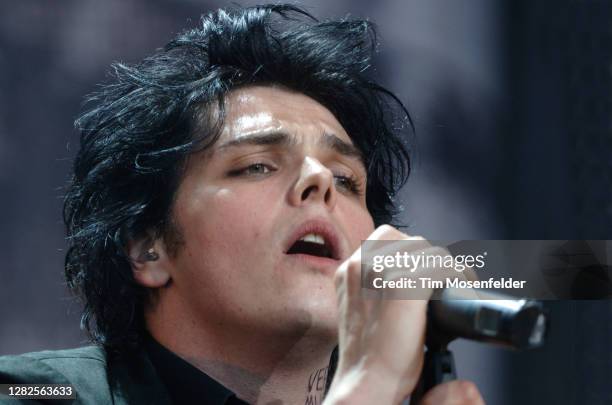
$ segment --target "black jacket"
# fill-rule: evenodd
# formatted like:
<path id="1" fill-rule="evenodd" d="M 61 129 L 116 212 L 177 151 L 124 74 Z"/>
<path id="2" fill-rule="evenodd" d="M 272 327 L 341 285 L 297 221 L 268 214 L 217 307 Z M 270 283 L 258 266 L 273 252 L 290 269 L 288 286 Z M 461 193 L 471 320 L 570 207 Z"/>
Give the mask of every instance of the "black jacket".
<path id="1" fill-rule="evenodd" d="M 171 405 L 169 395 L 144 350 L 119 357 L 109 355 L 102 346 L 89 346 L 80 348 L 67 350 L 34 352 L 21 355 L 0 357 L 0 384 L 72 384 L 76 393 L 76 399 L 48 403 L 75 404 L 110 404 L 121 405 L 134 404 Z M 17 403 L 0 394 L 0 403 Z M 36 400 L 45 404 L 45 400 Z"/>

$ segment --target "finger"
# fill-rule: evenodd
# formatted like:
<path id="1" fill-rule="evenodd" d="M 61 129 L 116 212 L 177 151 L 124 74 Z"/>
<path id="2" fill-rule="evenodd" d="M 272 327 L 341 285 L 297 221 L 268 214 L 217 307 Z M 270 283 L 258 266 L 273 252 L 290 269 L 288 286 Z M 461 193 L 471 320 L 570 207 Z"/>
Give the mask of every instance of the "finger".
<path id="1" fill-rule="evenodd" d="M 423 365 L 427 300 L 400 300 L 384 299 L 381 300 L 375 327 L 379 329 L 378 333 L 373 335 L 371 341 L 372 347 L 377 349 L 377 358 L 382 368 L 390 375 L 401 376 L 404 383 L 404 396 L 411 392 L 418 380 Z M 403 353 L 398 357 L 397 353 Z M 411 360 L 407 364 L 407 359 Z"/>
<path id="2" fill-rule="evenodd" d="M 340 357 L 341 361 L 340 368 L 345 364 L 351 364 L 358 361 L 364 348 L 363 338 L 365 325 L 371 321 L 371 315 L 373 306 L 378 305 L 381 299 L 368 300 L 364 299 L 361 289 L 361 263 L 360 248 L 340 266 L 335 275 L 335 281 L 339 312 L 339 322 L 338 333 L 339 345 L 342 352 Z M 377 296 L 381 292 L 374 292 Z"/>
<path id="3" fill-rule="evenodd" d="M 424 248 L 431 246 L 430 242 L 420 236 L 414 236 L 404 233 L 389 225 L 381 225 L 371 234 L 367 238 L 369 250 L 376 250 L 380 248 L 386 248 L 394 242 L 407 240 L 411 242 L 411 246 L 414 250 Z"/>
<path id="4" fill-rule="evenodd" d="M 426 394 L 418 405 L 484 405 L 485 403 L 477 387 L 472 382 L 464 380 L 454 380 L 436 386 L 427 392 Z"/>
<path id="5" fill-rule="evenodd" d="M 446 287 L 449 281 L 453 279 L 466 280 L 466 276 L 461 272 L 455 271 L 451 268 L 443 266 L 441 258 L 451 257 L 450 253 L 444 248 L 437 246 L 432 246 L 426 249 L 419 250 L 417 259 L 422 259 L 420 263 L 415 267 L 409 264 L 394 263 L 381 271 L 375 272 L 372 265 L 368 262 L 367 273 L 364 286 L 372 288 L 384 289 L 384 299 L 411 299 L 426 300 L 430 299 L 434 289 L 441 289 Z M 393 256 L 394 252 L 387 253 Z M 433 261 L 428 260 L 433 257 Z"/>

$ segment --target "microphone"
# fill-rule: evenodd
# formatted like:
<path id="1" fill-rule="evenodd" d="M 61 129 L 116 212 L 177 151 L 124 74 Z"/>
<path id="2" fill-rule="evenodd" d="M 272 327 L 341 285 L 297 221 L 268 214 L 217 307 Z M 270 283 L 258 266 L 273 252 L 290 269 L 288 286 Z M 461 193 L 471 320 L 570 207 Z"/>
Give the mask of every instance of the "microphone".
<path id="1" fill-rule="evenodd" d="M 428 346 L 445 346 L 456 338 L 462 338 L 495 344 L 521 350 L 535 348 L 543 345 L 548 325 L 546 312 L 541 303 L 537 301 L 528 299 L 519 299 L 498 293 L 483 290 L 453 289 L 438 290 L 428 305 L 428 319 L 427 342 Z"/>
<path id="2" fill-rule="evenodd" d="M 457 338 L 462 338 L 496 344 L 520 350 L 539 347 L 543 345 L 548 327 L 547 314 L 541 303 L 535 300 L 521 299 L 483 290 L 457 289 L 437 290 L 428 305 L 428 316 L 426 336 L 426 351 L 421 375 L 409 404 L 418 404 L 428 390 L 438 384 L 456 379 L 456 372 L 453 354 L 447 349 L 448 343 Z"/>

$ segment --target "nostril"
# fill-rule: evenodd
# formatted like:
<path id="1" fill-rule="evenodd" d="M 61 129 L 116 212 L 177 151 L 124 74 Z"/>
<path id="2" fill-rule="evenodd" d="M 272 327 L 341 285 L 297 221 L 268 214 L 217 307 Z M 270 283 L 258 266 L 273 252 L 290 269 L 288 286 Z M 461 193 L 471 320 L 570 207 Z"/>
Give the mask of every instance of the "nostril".
<path id="1" fill-rule="evenodd" d="M 318 189 L 318 187 L 313 185 L 306 188 L 303 192 L 301 196 L 302 201 L 306 200 L 309 197 L 310 193 L 314 191 L 315 193 Z M 327 198 L 327 195 L 326 196 Z"/>

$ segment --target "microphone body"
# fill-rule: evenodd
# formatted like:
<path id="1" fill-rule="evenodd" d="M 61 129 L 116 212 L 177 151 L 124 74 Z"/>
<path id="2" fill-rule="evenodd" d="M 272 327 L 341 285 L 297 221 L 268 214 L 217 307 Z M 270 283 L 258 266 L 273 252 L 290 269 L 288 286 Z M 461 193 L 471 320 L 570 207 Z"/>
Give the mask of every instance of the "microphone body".
<path id="1" fill-rule="evenodd" d="M 411 405 L 418 404 L 428 390 L 439 384 L 456 379 L 456 372 L 453 354 L 447 349 L 447 345 L 456 338 L 462 338 L 496 344 L 520 350 L 539 347 L 543 344 L 547 329 L 547 319 L 545 310 L 540 302 L 526 299 L 521 299 L 481 290 L 444 289 L 436 292 L 433 298 L 428 305 L 428 316 L 426 338 L 426 351 L 421 376 L 410 401 Z"/>
<path id="2" fill-rule="evenodd" d="M 456 338 L 462 338 L 496 344 L 520 350 L 538 347 L 544 343 L 547 327 L 547 319 L 545 310 L 540 302 L 528 299 L 518 299 L 497 293 L 481 290 L 445 289 L 438 292 L 429 303 L 428 310 L 428 319 L 427 342 L 428 346 L 436 345 L 445 347 L 448 343 Z"/>

